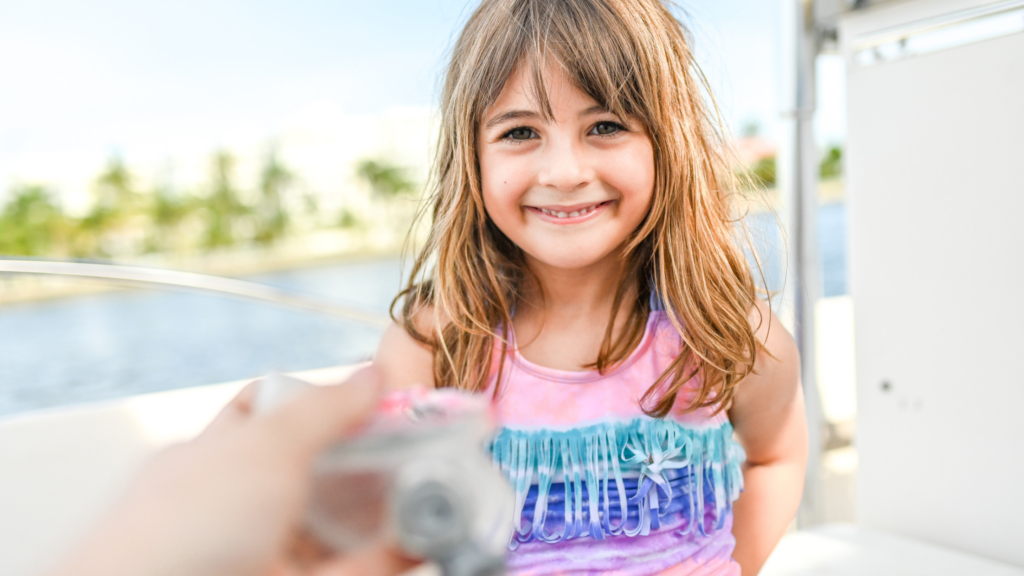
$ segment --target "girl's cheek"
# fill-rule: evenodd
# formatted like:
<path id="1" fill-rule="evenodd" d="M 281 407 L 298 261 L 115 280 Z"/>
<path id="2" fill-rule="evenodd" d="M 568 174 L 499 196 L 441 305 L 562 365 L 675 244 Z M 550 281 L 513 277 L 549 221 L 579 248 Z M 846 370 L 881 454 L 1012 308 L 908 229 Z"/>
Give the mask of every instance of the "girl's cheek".
<path id="1" fill-rule="evenodd" d="M 489 170 L 485 170 L 482 178 L 485 188 L 485 195 L 490 188 L 491 195 L 496 198 L 508 199 L 515 196 L 522 186 L 522 176 L 515 170 L 513 166 L 504 165 L 500 166 L 491 166 Z"/>

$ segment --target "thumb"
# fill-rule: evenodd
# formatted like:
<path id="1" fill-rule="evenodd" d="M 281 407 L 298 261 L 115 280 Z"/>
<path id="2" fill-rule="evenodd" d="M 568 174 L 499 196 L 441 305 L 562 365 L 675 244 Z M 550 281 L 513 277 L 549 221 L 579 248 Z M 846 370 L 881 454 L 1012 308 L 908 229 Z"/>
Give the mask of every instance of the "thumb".
<path id="1" fill-rule="evenodd" d="M 315 569 L 310 576 L 391 576 L 408 573 L 413 569 L 422 564 L 421 560 L 412 559 L 402 555 L 397 549 L 381 548 L 375 548 L 368 550 L 363 550 L 348 556 L 333 559 Z"/>
<path id="2" fill-rule="evenodd" d="M 338 385 L 313 387 L 298 394 L 283 405 L 265 416 L 262 424 L 270 428 L 274 435 L 285 440 L 301 455 L 311 457 L 317 453 L 346 432 L 350 431 L 369 418 L 381 392 L 381 380 L 377 372 L 371 365 L 351 375 L 349 379 Z"/>

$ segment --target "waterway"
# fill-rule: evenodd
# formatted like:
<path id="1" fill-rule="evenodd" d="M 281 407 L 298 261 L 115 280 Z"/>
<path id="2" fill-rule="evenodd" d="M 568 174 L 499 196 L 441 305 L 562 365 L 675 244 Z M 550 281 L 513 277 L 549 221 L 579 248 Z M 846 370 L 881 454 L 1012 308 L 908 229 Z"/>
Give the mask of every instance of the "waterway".
<path id="1" fill-rule="evenodd" d="M 382 330 L 313 314 L 202 294 L 132 289 L 0 306 L 0 415 L 258 376 L 272 370 L 288 371 L 339 365 L 371 358 Z M 249 280 L 334 299 L 385 314 L 402 281 L 401 261 L 394 258 L 352 262 L 252 276 Z M 819 242 L 824 296 L 846 293 L 845 211 L 842 204 L 827 204 L 819 212 Z M 764 212 L 747 218 L 756 251 L 761 256 L 769 289 L 779 289 L 783 261 L 780 241 L 774 218 Z"/>

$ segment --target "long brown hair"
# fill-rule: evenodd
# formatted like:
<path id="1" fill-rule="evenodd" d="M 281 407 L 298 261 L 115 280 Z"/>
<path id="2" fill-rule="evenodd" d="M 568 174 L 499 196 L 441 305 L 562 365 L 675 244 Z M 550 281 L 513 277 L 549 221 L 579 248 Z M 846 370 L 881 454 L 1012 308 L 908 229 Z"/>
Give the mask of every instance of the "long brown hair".
<path id="1" fill-rule="evenodd" d="M 738 186 L 715 109 L 706 102 L 707 84 L 692 57 L 685 29 L 660 0 L 484 0 L 469 19 L 453 50 L 441 100 L 441 129 L 433 169 L 430 202 L 422 215 L 433 217 L 429 234 L 413 265 L 408 285 L 395 301 L 404 300 L 399 320 L 411 336 L 433 348 L 435 385 L 482 391 L 492 372 L 496 343 L 508 347 L 499 327 L 511 325 L 511 311 L 529 275 L 521 251 L 490 220 L 483 205 L 476 139 L 484 111 L 494 102 L 517 66 L 528 66 L 542 111 L 552 116 L 541 72 L 547 59 L 557 60 L 579 89 L 620 117 L 634 117 L 644 124 L 653 144 L 655 168 L 654 196 L 649 214 L 623 249 L 625 272 L 613 302 L 612 320 L 623 304 L 632 310 L 623 328 L 617 331 L 610 320 L 594 367 L 603 372 L 625 359 L 643 337 L 651 294 L 656 294 L 683 342 L 682 352 L 640 400 L 644 411 L 659 418 L 671 411 L 681 388 L 696 376 L 699 389 L 687 409 L 729 406 L 737 383 L 750 372 L 759 348 L 748 318 L 755 300 L 755 288 L 748 264 L 737 243 L 729 196 Z M 430 332 L 423 332 L 420 314 L 429 307 L 433 309 Z"/>

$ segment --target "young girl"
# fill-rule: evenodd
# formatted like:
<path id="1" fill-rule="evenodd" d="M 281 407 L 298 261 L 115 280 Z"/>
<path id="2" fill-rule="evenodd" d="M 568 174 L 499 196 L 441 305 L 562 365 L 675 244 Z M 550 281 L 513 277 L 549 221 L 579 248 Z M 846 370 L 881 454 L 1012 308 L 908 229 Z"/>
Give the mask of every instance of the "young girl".
<path id="1" fill-rule="evenodd" d="M 508 568 L 515 574 L 656 574 L 755 575 L 793 517 L 800 497 L 806 454 L 806 435 L 795 345 L 765 304 L 757 299 L 748 263 L 734 240 L 735 220 L 727 200 L 735 185 L 682 27 L 659 0 L 482 0 L 457 41 L 444 87 L 430 235 L 415 263 L 398 322 L 386 331 L 374 362 L 391 387 L 426 384 L 492 393 L 502 429 L 490 449 L 516 491 L 515 532 L 509 545 Z"/>

